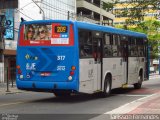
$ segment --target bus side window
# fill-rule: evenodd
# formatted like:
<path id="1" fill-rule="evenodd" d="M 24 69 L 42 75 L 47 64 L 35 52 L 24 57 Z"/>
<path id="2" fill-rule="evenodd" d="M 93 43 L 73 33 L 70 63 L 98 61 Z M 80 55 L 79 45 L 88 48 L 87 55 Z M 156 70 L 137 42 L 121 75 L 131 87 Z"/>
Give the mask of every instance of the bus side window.
<path id="1" fill-rule="evenodd" d="M 130 50 L 129 55 L 131 57 L 137 57 L 138 55 L 138 49 L 136 43 L 136 38 L 130 37 L 129 40 L 129 52 Z"/>
<path id="2" fill-rule="evenodd" d="M 79 33 L 79 44 L 80 58 L 88 58 L 92 57 L 92 39 L 91 32 L 86 30 L 80 30 Z"/>
<path id="3" fill-rule="evenodd" d="M 121 50 L 122 54 L 121 52 L 123 58 L 125 58 L 125 61 L 127 59 L 128 55 L 128 37 L 126 36 L 120 36 L 121 38 L 120 42 L 121 46 Z"/>
<path id="4" fill-rule="evenodd" d="M 104 42 L 104 57 L 112 57 L 113 55 L 112 47 L 113 41 L 112 35 L 111 34 L 107 34 L 106 32 Z"/>
<path id="5" fill-rule="evenodd" d="M 120 45 L 120 36 L 116 34 L 113 34 L 113 43 L 112 47 L 113 51 L 113 56 L 116 57 L 121 56 L 122 51 Z"/>
<path id="6" fill-rule="evenodd" d="M 143 57 L 145 52 L 144 41 L 144 39 L 142 38 L 138 38 L 136 42 L 136 44 L 138 47 L 138 56 Z"/>

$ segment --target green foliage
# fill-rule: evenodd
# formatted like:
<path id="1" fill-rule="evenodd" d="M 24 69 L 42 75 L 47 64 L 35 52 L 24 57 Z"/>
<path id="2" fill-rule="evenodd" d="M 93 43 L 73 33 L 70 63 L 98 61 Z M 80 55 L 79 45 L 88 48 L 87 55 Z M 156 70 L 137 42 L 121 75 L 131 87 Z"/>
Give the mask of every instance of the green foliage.
<path id="1" fill-rule="evenodd" d="M 129 27 L 125 25 L 118 25 L 114 27 L 118 28 L 127 29 L 132 31 L 144 33 L 148 36 L 148 43 L 150 47 L 151 45 L 151 50 L 150 55 L 152 59 L 156 59 L 158 58 L 158 54 L 160 51 L 158 51 L 158 46 L 160 46 L 160 29 L 159 31 L 160 25 L 160 21 L 152 20 L 147 20 L 149 21 L 145 21 L 138 24 L 137 25 L 136 27 Z"/>
<path id="2" fill-rule="evenodd" d="M 133 28 L 129 28 L 129 30 L 130 30 L 143 33 L 147 34 L 148 38 L 148 43 L 150 47 L 151 45 L 151 58 L 156 59 L 154 58 L 158 58 L 158 46 L 160 46 L 160 31 L 157 30 L 160 28 L 160 21 L 153 20 L 149 20 L 138 24 L 137 27 Z"/>
<path id="3" fill-rule="evenodd" d="M 120 15 L 120 16 L 127 17 L 128 17 L 126 21 L 125 20 L 126 24 L 127 25 L 133 25 L 138 24 L 142 21 L 144 21 L 145 14 L 147 13 L 151 13 L 151 9 L 154 14 L 156 10 L 160 9 L 160 5 L 158 4 L 160 4 L 159 0 L 131 0 L 130 2 L 126 2 L 126 3 L 125 5 L 123 10 L 119 13 L 116 13 Z M 123 5 L 121 6 L 123 6 L 124 2 L 120 2 L 118 3 Z M 128 8 L 126 7 L 128 6 L 132 6 L 132 8 L 128 7 Z M 128 5 L 126 6 L 127 3 Z M 157 17 L 156 15 L 155 17 Z"/>
<path id="4" fill-rule="evenodd" d="M 116 5 L 119 0 L 113 0 L 115 1 L 111 3 L 109 2 L 105 3 L 104 1 L 103 3 L 103 7 L 102 5 L 103 9 L 104 9 L 108 11 L 114 10 L 113 9 L 115 5 Z"/>
<path id="5" fill-rule="evenodd" d="M 125 2 L 124 10 L 123 8 L 121 12 L 117 11 L 117 13 L 115 12 L 117 14 L 123 17 L 127 17 L 127 19 L 125 21 L 125 25 L 118 25 L 114 27 L 126 29 L 130 30 L 147 34 L 148 38 L 148 42 L 151 47 L 151 58 L 153 58 L 153 59 L 158 57 L 158 46 L 160 46 L 160 21 L 153 20 L 154 18 L 158 18 L 156 17 L 158 16 L 152 17 L 152 20 L 144 21 L 145 14 L 148 13 L 154 12 L 155 14 L 155 11 L 160 9 L 160 4 L 159 0 L 131 0 L 127 2 Z M 120 2 L 120 0 L 118 4 L 121 4 L 123 7 L 124 2 Z M 128 6 L 132 6 L 132 8 L 127 8 L 127 7 Z M 126 6 L 126 3 L 128 5 Z M 128 26 L 132 26 L 132 27 L 130 27 Z M 137 26 L 135 27 L 133 27 L 133 26 Z"/>
<path id="6" fill-rule="evenodd" d="M 112 10 L 113 9 L 113 5 L 115 4 L 112 3 L 103 3 L 103 9 L 104 9 L 108 11 Z"/>

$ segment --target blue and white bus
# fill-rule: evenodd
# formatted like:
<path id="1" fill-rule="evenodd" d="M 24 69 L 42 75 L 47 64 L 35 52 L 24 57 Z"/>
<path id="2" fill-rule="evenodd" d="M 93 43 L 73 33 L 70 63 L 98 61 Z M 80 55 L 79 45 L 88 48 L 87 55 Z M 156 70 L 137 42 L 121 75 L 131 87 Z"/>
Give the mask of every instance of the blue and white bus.
<path id="1" fill-rule="evenodd" d="M 108 96 L 112 89 L 124 86 L 125 85 L 134 85 L 134 88 L 138 89 L 141 88 L 142 83 L 144 80 L 148 80 L 148 55 L 147 36 L 144 34 L 115 28 L 88 23 L 75 21 L 61 20 L 42 20 L 38 21 L 28 21 L 22 22 L 20 26 L 18 43 L 17 50 L 17 74 L 16 81 L 18 89 L 34 91 L 42 91 L 53 92 L 57 96 L 68 95 L 73 92 L 88 93 L 92 94 L 93 93 L 100 92 L 104 96 Z"/>

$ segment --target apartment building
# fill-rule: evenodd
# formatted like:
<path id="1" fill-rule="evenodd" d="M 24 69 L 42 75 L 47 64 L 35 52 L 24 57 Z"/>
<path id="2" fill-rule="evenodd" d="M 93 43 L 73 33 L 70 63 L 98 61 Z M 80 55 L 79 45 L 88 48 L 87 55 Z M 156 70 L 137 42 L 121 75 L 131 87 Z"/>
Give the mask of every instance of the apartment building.
<path id="1" fill-rule="evenodd" d="M 137 5 L 137 1 L 129 0 L 119 0 L 117 4 L 115 6 L 113 10 L 113 13 L 115 16 L 114 24 L 117 25 L 124 25 L 126 20 L 127 19 L 133 15 L 129 13 L 133 10 L 133 7 Z M 137 8 L 141 14 L 141 16 L 144 16 L 144 19 L 142 21 L 148 20 L 152 20 L 157 19 L 158 14 L 159 16 L 159 11 L 152 8 L 155 6 L 148 5 L 148 7 L 144 9 L 141 8 L 141 6 L 137 7 Z M 136 20 L 135 21 L 136 23 Z"/>
<path id="2" fill-rule="evenodd" d="M 104 10 L 103 4 L 108 3 L 113 1 L 111 0 L 77 0 L 77 20 L 83 21 L 90 22 L 98 24 L 112 25 L 111 26 L 113 25 L 113 21 L 115 17 L 112 13 L 112 10 L 108 11 L 105 8 Z"/>

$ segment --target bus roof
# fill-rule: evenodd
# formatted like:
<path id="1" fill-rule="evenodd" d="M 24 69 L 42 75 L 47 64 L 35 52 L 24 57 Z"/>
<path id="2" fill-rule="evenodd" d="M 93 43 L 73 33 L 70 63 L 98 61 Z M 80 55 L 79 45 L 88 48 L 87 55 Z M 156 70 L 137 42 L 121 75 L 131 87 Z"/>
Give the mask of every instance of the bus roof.
<path id="1" fill-rule="evenodd" d="M 146 34 L 137 32 L 130 31 L 128 30 L 120 29 L 109 26 L 96 25 L 96 24 L 89 23 L 77 21 L 76 23 L 78 28 L 86 29 L 98 31 L 104 31 L 105 32 L 118 34 L 130 36 L 140 37 L 144 37 L 147 38 Z"/>
<path id="2" fill-rule="evenodd" d="M 77 26 L 77 28 L 92 30 L 99 31 L 103 31 L 105 32 L 118 34 L 130 36 L 140 37 L 144 37 L 147 38 L 146 34 L 141 33 L 137 32 L 130 31 L 128 30 L 120 29 L 109 26 L 104 26 L 91 23 L 84 22 L 78 21 L 62 20 L 37 20 L 33 21 L 25 21 L 20 23 L 23 24 L 44 24 L 56 22 L 59 22 L 71 24 L 71 23 Z"/>
<path id="3" fill-rule="evenodd" d="M 65 23 L 70 23 L 68 24 L 73 23 L 75 22 L 68 20 L 34 20 L 32 21 L 25 21 L 20 23 L 23 24 L 44 24 L 56 22 L 57 23 L 62 23 L 60 22 Z"/>

